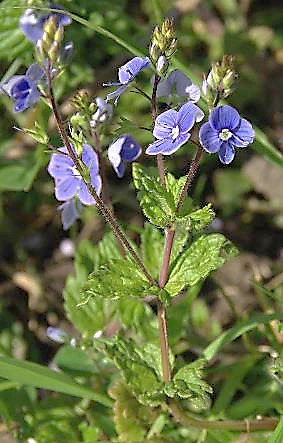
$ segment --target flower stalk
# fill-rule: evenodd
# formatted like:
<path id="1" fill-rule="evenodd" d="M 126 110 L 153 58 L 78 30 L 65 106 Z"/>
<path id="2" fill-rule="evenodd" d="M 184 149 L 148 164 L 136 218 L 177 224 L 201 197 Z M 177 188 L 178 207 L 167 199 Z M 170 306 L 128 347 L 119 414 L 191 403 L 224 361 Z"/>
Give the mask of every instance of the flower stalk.
<path id="1" fill-rule="evenodd" d="M 61 117 L 59 112 L 52 87 L 51 66 L 50 60 L 49 59 L 46 75 L 47 73 L 47 79 L 50 103 L 54 114 L 59 133 L 71 159 L 82 177 L 90 193 L 94 199 L 98 208 L 106 220 L 110 225 L 115 235 L 125 252 L 128 252 L 138 267 L 145 276 L 151 285 L 155 285 L 156 283 L 154 279 L 147 270 L 144 264 L 129 242 L 129 241 L 121 229 L 112 212 L 104 203 L 100 196 L 96 192 L 94 188 L 88 180 L 86 180 L 85 174 L 80 161 L 73 150 L 72 145 L 66 131 Z"/>

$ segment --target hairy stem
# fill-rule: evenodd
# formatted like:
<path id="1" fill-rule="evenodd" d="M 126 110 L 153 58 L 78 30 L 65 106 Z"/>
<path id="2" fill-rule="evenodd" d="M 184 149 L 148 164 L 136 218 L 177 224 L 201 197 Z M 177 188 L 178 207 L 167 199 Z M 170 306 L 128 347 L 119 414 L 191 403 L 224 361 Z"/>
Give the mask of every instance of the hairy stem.
<path id="1" fill-rule="evenodd" d="M 198 148 L 191 162 L 189 170 L 186 177 L 186 181 L 179 197 L 179 198 L 176 209 L 177 213 L 180 212 L 186 197 L 188 193 L 188 191 L 193 181 L 199 166 L 200 161 L 203 154 L 202 146 L 198 146 Z"/>
<path id="2" fill-rule="evenodd" d="M 106 220 L 110 225 L 116 237 L 126 252 L 128 252 L 138 267 L 146 277 L 150 284 L 154 285 L 156 282 L 145 267 L 142 261 L 130 244 L 129 241 L 121 229 L 118 223 L 114 217 L 110 209 L 105 204 L 101 198 L 96 192 L 94 188 L 89 181 L 85 179 L 84 172 L 81 163 L 72 147 L 70 140 L 66 131 L 61 117 L 59 112 L 52 87 L 51 68 L 50 63 L 47 69 L 47 77 L 50 103 L 55 117 L 59 133 L 71 159 L 82 177 L 90 193 L 94 199 L 98 208 Z"/>
<path id="3" fill-rule="evenodd" d="M 160 338 L 161 355 L 162 369 L 163 379 L 165 383 L 169 382 L 171 378 L 171 373 L 169 357 L 169 351 L 168 336 L 167 327 L 166 310 L 164 304 L 158 300 L 157 312 L 158 316 L 158 322 Z"/>
<path id="4" fill-rule="evenodd" d="M 236 431 L 244 431 L 249 432 L 263 430 L 274 430 L 278 423 L 278 420 L 270 418 L 266 418 L 255 420 L 251 420 L 247 419 L 243 420 L 211 420 L 194 418 L 188 414 L 178 405 L 176 401 L 171 401 L 169 404 L 169 409 L 173 416 L 176 421 L 180 423 L 185 427 L 201 429 L 214 429 Z"/>

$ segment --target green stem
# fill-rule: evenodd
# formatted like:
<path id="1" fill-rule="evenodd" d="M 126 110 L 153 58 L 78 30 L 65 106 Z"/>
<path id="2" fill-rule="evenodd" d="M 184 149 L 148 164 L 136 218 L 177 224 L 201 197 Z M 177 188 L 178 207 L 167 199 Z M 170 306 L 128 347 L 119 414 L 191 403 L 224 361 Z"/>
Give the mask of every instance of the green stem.
<path id="1" fill-rule="evenodd" d="M 255 420 L 251 420 L 247 419 L 243 420 L 210 420 L 194 418 L 185 412 L 179 406 L 176 401 L 171 401 L 169 404 L 169 409 L 173 416 L 176 421 L 180 423 L 184 426 L 189 428 L 206 429 L 214 429 L 235 431 L 239 431 L 250 432 L 264 430 L 274 430 L 278 423 L 278 419 L 266 418 Z"/>
<path id="2" fill-rule="evenodd" d="M 59 133 L 71 159 L 82 177 L 90 193 L 94 199 L 98 208 L 106 220 L 110 225 L 116 237 L 124 249 L 129 253 L 136 264 L 145 276 L 151 285 L 156 285 L 155 281 L 145 267 L 142 261 L 129 242 L 112 213 L 110 209 L 106 206 L 89 181 L 85 179 L 85 175 L 81 163 L 73 149 L 65 128 L 57 106 L 52 86 L 51 70 L 51 66 L 49 62 L 47 70 L 47 78 L 50 101 L 57 125 Z"/>

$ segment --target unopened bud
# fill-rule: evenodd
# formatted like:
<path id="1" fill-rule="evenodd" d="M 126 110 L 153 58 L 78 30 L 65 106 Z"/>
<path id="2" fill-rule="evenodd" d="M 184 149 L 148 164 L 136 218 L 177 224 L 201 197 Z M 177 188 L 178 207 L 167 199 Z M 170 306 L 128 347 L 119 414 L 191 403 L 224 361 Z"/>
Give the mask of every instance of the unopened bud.
<path id="1" fill-rule="evenodd" d="M 156 68 L 158 74 L 162 76 L 165 76 L 167 72 L 169 65 L 168 59 L 163 55 L 161 55 L 158 59 L 157 61 Z"/>
<path id="2" fill-rule="evenodd" d="M 151 60 L 155 63 L 156 63 L 161 54 L 161 52 L 158 43 L 154 42 L 152 42 L 151 46 L 150 44 L 149 52 Z"/>
<path id="3" fill-rule="evenodd" d="M 150 46 L 150 57 L 155 64 L 161 55 L 166 56 L 168 60 L 168 58 L 172 56 L 176 49 L 177 45 L 177 40 L 175 36 L 175 32 L 174 28 L 173 19 L 167 18 L 160 26 L 156 26 L 153 32 L 152 38 Z"/>
<path id="4" fill-rule="evenodd" d="M 233 57 L 229 55 L 224 55 L 221 62 L 217 62 L 213 64 L 210 72 L 207 78 L 204 83 L 205 87 L 203 91 L 207 101 L 210 107 L 215 105 L 215 101 L 218 101 L 219 99 L 226 98 L 233 92 L 237 75 L 234 69 L 233 62 Z"/>

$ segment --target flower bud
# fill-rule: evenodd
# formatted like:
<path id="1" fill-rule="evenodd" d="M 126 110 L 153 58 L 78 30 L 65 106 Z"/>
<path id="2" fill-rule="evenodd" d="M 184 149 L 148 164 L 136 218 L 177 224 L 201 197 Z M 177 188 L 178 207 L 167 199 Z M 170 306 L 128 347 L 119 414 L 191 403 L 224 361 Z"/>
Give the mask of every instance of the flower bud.
<path id="1" fill-rule="evenodd" d="M 167 58 L 163 55 L 162 55 L 158 58 L 156 66 L 157 74 L 161 76 L 165 76 L 167 72 L 169 66 L 169 62 Z"/>
<path id="2" fill-rule="evenodd" d="M 175 36 L 175 32 L 174 28 L 173 19 L 168 17 L 160 26 L 156 26 L 153 32 L 150 47 L 150 56 L 153 63 L 155 63 L 159 60 L 160 56 L 166 56 L 167 59 L 170 58 L 175 51 L 177 46 L 177 40 Z"/>
<path id="3" fill-rule="evenodd" d="M 237 77 L 237 75 L 234 69 L 233 61 L 233 57 L 229 55 L 224 55 L 221 62 L 217 62 L 213 64 L 210 73 L 204 81 L 203 86 L 203 92 L 210 107 L 215 105 L 215 101 L 220 99 L 227 98 L 233 91 Z"/>

